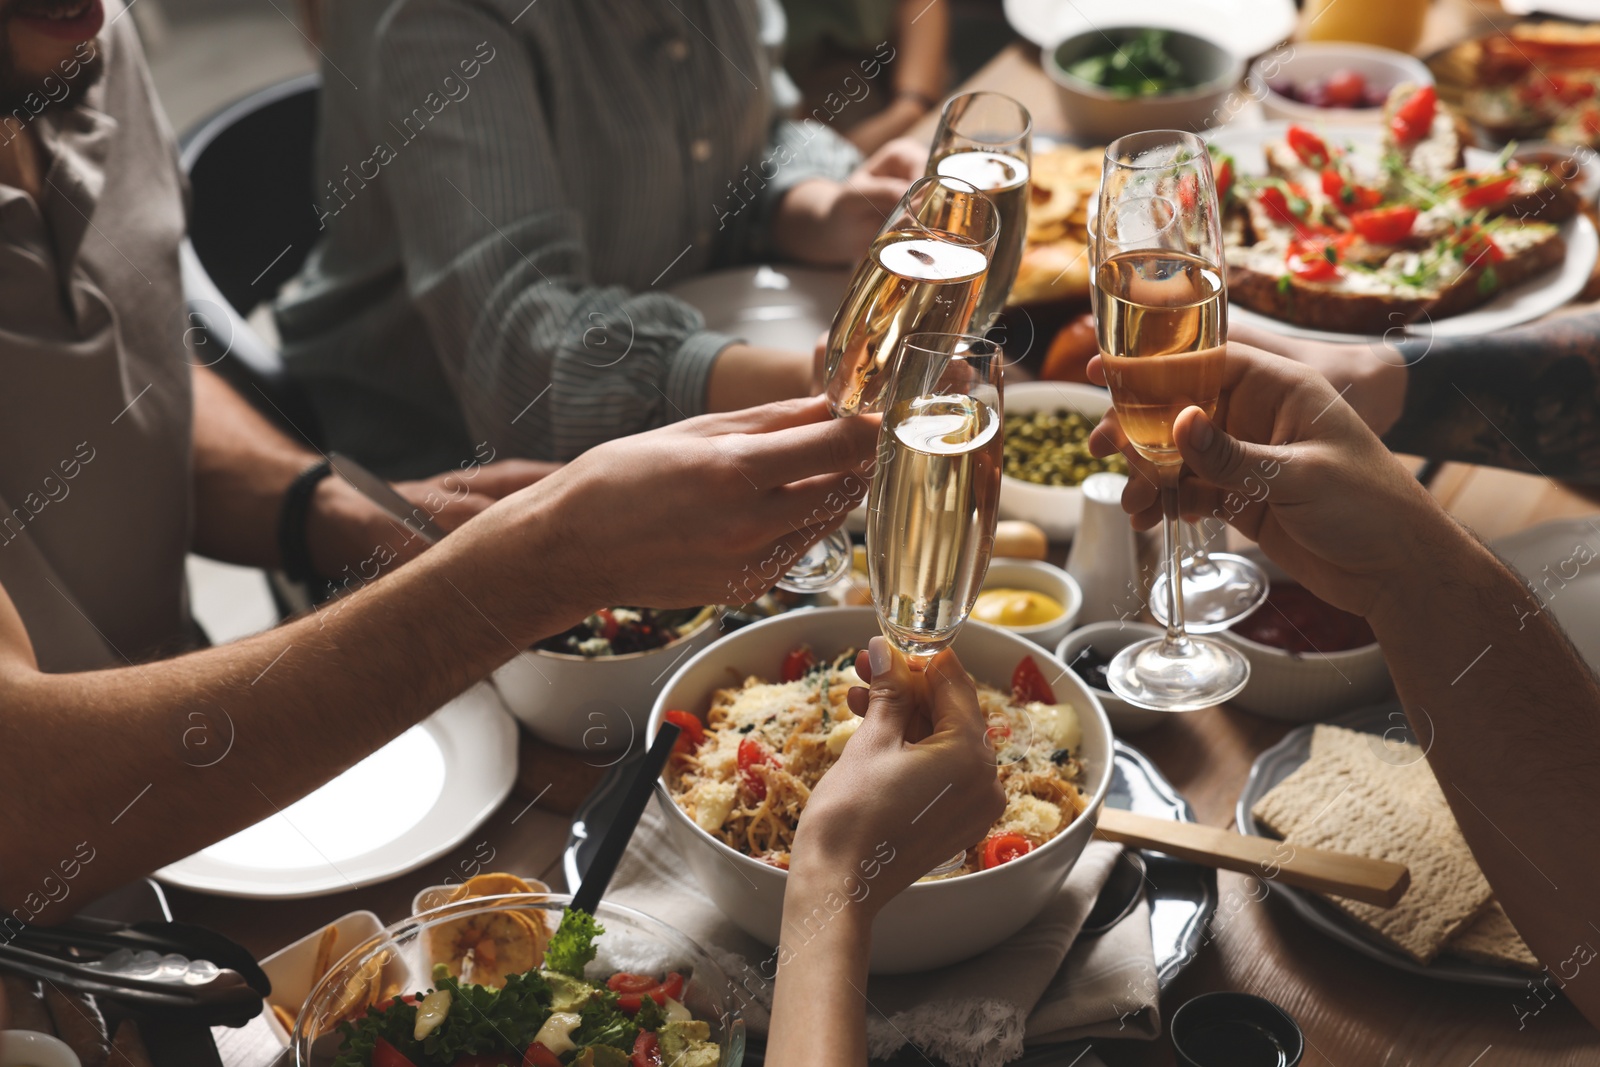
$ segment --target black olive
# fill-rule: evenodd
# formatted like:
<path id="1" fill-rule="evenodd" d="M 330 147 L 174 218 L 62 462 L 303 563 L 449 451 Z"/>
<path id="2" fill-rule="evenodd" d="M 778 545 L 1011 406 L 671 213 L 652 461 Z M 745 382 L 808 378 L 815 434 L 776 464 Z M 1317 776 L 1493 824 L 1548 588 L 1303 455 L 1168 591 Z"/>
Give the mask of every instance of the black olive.
<path id="1" fill-rule="evenodd" d="M 1058 749 L 1053 752 L 1051 756 L 1051 762 L 1059 766 L 1067 762 L 1071 757 L 1070 751 L 1065 749 Z"/>
<path id="2" fill-rule="evenodd" d="M 754 728 L 755 723 L 747 723 L 737 729 L 742 734 L 749 734 Z"/>

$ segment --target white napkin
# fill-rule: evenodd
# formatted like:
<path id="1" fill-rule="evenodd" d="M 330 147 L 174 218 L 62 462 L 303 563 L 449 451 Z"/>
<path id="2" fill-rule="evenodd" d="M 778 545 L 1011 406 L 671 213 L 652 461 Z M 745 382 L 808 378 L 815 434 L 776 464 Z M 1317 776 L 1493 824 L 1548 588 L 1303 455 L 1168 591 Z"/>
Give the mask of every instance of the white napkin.
<path id="1" fill-rule="evenodd" d="M 1075 937 L 1119 855 L 1120 846 L 1100 841 L 1090 842 L 1055 900 L 1019 934 L 974 959 L 924 974 L 874 977 L 868 985 L 868 1048 L 874 1058 L 887 1058 L 909 1043 L 955 1067 L 991 1067 L 1021 1056 L 1024 1046 L 1098 1036 L 1153 1038 L 1159 1033 L 1158 996 L 1148 910 L 1142 905 L 1108 933 L 1074 945 Z M 654 804 L 648 807 L 607 893 L 607 899 L 649 913 L 682 931 L 714 955 L 740 992 L 745 1023 L 752 1034 L 765 1035 L 772 990 L 761 974 L 772 973 L 772 950 L 743 932 L 706 897 L 666 837 L 663 816 Z"/>

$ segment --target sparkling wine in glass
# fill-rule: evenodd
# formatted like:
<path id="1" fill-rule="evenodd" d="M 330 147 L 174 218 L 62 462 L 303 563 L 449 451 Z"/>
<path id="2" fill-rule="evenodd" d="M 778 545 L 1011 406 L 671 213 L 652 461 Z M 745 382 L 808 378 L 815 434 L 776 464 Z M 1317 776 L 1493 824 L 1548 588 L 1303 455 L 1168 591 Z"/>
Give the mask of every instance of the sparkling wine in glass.
<path id="1" fill-rule="evenodd" d="M 872 595 L 885 636 L 913 661 L 929 659 L 952 641 L 972 609 L 991 558 L 997 515 L 1002 461 L 1002 357 L 998 347 L 976 335 L 918 333 L 906 337 L 899 346 L 896 374 L 885 392 L 877 465 L 868 499 L 867 550 Z"/>
<path id="2" fill-rule="evenodd" d="M 1003 94 L 981 91 L 955 95 L 945 103 L 929 157 L 928 174 L 959 178 L 984 192 L 994 203 L 1000 217 L 1000 230 L 970 327 L 978 334 L 992 327 L 1011 290 L 1022 255 L 1026 236 L 1031 164 L 1031 115 L 1022 104 Z"/>
<path id="3" fill-rule="evenodd" d="M 919 330 L 960 331 L 970 321 L 1000 226 L 994 204 L 970 184 L 954 178 L 933 177 L 914 183 L 888 218 L 855 272 L 830 329 L 826 366 L 828 403 L 837 417 L 879 410 L 878 398 L 892 372 L 893 355 L 904 337 Z M 815 543 L 777 583 L 779 587 L 799 593 L 815 593 L 832 585 L 849 571 L 852 554 L 848 535 L 839 530 Z"/>
<path id="4" fill-rule="evenodd" d="M 834 413 L 841 416 L 880 410 L 878 400 L 893 369 L 893 358 L 903 338 L 915 332 L 961 333 L 971 321 L 999 231 L 999 215 L 992 201 L 972 185 L 958 178 L 926 177 L 913 184 L 879 232 L 854 275 L 830 329 L 826 365 L 828 398 Z"/>
<path id="5" fill-rule="evenodd" d="M 1117 417 L 1134 447 L 1155 466 L 1161 481 L 1167 602 L 1165 635 L 1128 646 L 1113 659 L 1107 675 L 1112 692 L 1135 706 L 1164 711 L 1191 711 L 1221 703 L 1241 691 L 1249 676 L 1249 665 L 1238 651 L 1223 643 L 1186 632 L 1181 576 L 1182 546 L 1178 537 L 1180 456 L 1173 436 L 1177 415 L 1192 405 L 1214 415 L 1225 366 L 1226 293 L 1219 211 L 1209 154 L 1198 136 L 1180 131 L 1145 131 L 1115 140 L 1106 151 L 1094 236 L 1094 305 L 1099 346 Z"/>

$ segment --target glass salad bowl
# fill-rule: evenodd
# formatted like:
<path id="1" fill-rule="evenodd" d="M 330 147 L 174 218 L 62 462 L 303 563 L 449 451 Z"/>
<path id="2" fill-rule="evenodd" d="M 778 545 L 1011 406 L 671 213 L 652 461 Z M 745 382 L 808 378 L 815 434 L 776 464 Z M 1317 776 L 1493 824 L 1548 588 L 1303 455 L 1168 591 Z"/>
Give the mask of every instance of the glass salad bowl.
<path id="1" fill-rule="evenodd" d="M 549 1000 L 527 995 L 532 984 L 521 972 L 571 962 L 572 954 L 561 949 L 547 953 L 570 897 L 563 894 L 473 897 L 434 908 L 389 926 L 346 953 L 313 988 L 295 1021 L 292 1044 L 295 1067 L 386 1067 L 405 1063 L 367 1038 L 365 1048 L 341 1048 L 353 1026 L 367 1019 L 366 1034 L 384 1033 L 377 1021 L 396 998 L 417 1003 L 418 1012 L 389 1013 L 403 1033 L 395 1043 L 414 1054 L 413 1067 L 450 1067 L 456 1063 L 521 1065 L 548 1062 L 527 1051 L 551 1013 Z M 712 958 L 690 939 L 657 919 L 625 907 L 601 902 L 595 916 L 602 930 L 591 942 L 596 956 L 582 967 L 582 981 L 604 990 L 614 974 L 668 979 L 665 996 L 649 989 L 632 997 L 635 1006 L 648 994 L 665 1005 L 666 1018 L 683 1018 L 683 1009 L 706 1025 L 718 1055 L 714 1062 L 703 1046 L 698 1061 L 718 1067 L 740 1067 L 745 1051 L 745 1028 L 734 986 Z M 428 1010 L 426 1000 L 415 996 L 442 987 L 435 974 L 457 988 L 431 1047 L 407 1044 L 415 1018 Z M 627 995 L 619 1006 L 583 1013 L 584 1027 L 571 1033 L 579 1039 L 606 1028 L 649 1016 L 626 1012 Z M 583 996 L 581 987 L 559 976 L 548 981 L 557 998 Z M 594 1067 L 605 1067 L 616 1058 L 596 1053 L 587 1060 Z M 573 1046 L 554 1040 L 559 1054 Z M 632 1048 L 620 1050 L 625 1063 Z M 563 933 L 557 944 L 571 945 Z M 683 976 L 680 989 L 672 974 Z M 467 1058 L 482 1051 L 487 1058 Z"/>

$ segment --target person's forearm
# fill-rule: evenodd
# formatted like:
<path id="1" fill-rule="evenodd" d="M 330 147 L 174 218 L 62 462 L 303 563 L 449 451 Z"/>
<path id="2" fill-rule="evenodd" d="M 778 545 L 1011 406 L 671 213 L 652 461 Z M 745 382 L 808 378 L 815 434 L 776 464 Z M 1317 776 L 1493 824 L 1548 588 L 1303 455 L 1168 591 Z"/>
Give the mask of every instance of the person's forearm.
<path id="1" fill-rule="evenodd" d="M 804 353 L 736 344 L 724 348 L 718 356 L 709 377 L 705 410 L 715 412 L 733 411 L 777 400 L 808 396 L 813 392 L 814 356 Z"/>
<path id="2" fill-rule="evenodd" d="M 898 54 L 895 62 L 894 85 L 896 93 L 914 96 L 930 106 L 936 106 L 945 86 L 945 63 L 949 33 L 949 12 L 946 0 L 902 0 L 898 7 L 896 21 Z"/>
<path id="3" fill-rule="evenodd" d="M 865 1026 L 867 972 L 872 920 L 862 905 L 841 895 L 839 885 L 829 885 L 824 877 L 792 874 L 786 888 L 782 942 L 779 947 L 777 982 L 767 1046 L 769 1067 L 828 1067 L 835 1064 L 856 1067 L 867 1061 Z M 831 896 L 845 902 L 837 912 L 830 912 L 824 903 Z"/>
<path id="4" fill-rule="evenodd" d="M 182 857 L 280 810 L 391 739 L 537 638 L 573 625 L 591 607 L 576 584 L 581 561 L 571 557 L 573 538 L 560 535 L 560 491 L 507 500 L 406 567 L 296 622 L 239 642 L 162 662 L 82 674 L 45 675 L 34 668 L 21 621 L 0 593 L 0 775 L 5 799 L 0 811 L 0 917 L 21 908 L 51 922 L 112 887 Z M 56 868 L 82 842 L 93 853 L 58 906 Z M 539 582 L 523 580 L 533 559 L 541 560 Z"/>
<path id="5" fill-rule="evenodd" d="M 279 566 L 278 517 L 284 493 L 296 476 L 319 457 L 308 445 L 290 440 L 212 371 L 197 366 L 193 371 L 194 399 L 194 550 L 210 557 L 240 564 L 266 567 Z"/>
<path id="6" fill-rule="evenodd" d="M 1383 436 L 1393 450 L 1438 459 L 1495 465 L 1556 478 L 1584 481 L 1600 480 L 1600 312 L 1554 318 L 1519 330 L 1469 337 L 1405 341 L 1398 348 L 1410 361 L 1403 414 Z"/>
<path id="7" fill-rule="evenodd" d="M 1370 617 L 1411 722 L 1466 838 L 1500 902 L 1533 952 L 1554 974 L 1579 946 L 1597 942 L 1592 910 L 1600 874 L 1600 853 L 1590 846 L 1600 821 L 1600 687 L 1548 612 L 1515 575 L 1463 529 L 1440 513 L 1436 521 L 1418 524 L 1414 567 L 1394 578 L 1390 591 Z M 1588 1018 L 1600 1026 L 1600 967 L 1583 967 L 1565 984 L 1565 992 Z M 1557 569 L 1574 561 L 1552 560 Z"/>

